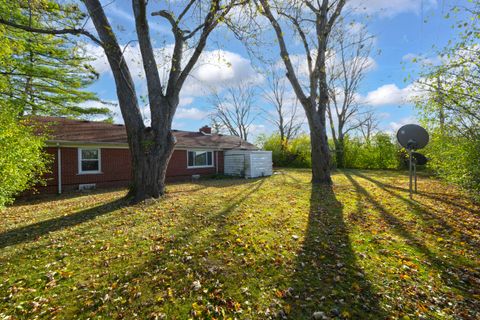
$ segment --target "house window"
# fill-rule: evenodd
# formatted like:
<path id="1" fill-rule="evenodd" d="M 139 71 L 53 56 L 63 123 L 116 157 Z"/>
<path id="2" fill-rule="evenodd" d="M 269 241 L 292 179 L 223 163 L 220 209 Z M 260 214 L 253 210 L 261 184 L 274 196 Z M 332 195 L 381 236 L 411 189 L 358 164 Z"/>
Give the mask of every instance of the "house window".
<path id="1" fill-rule="evenodd" d="M 94 149 L 78 149 L 79 167 L 79 173 L 82 174 L 100 173 L 101 169 L 101 158 L 100 149 L 96 148 Z"/>
<path id="2" fill-rule="evenodd" d="M 213 167 L 213 152 L 211 151 L 188 151 L 188 168 L 207 167 Z"/>

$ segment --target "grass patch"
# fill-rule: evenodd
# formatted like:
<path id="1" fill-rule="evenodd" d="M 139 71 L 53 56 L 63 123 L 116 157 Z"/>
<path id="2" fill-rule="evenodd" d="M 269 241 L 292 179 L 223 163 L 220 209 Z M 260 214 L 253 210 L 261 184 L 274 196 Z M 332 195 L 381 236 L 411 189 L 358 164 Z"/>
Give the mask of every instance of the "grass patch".
<path id="1" fill-rule="evenodd" d="M 230 318 L 261 319 L 272 318 L 309 319 L 316 312 L 316 317 L 355 319 L 415 318 L 436 319 L 477 319 L 480 315 L 480 208 L 458 189 L 433 179 L 422 177 L 419 182 L 419 194 L 409 200 L 406 174 L 397 172 L 351 170 L 335 173 L 333 188 L 310 185 L 310 171 L 286 169 L 269 178 L 248 180 L 222 179 L 169 185 L 167 197 L 150 205 L 127 206 L 122 199 L 126 191 L 70 195 L 46 198 L 13 206 L 0 213 L 0 319 L 35 318 L 141 318 L 145 319 Z"/>

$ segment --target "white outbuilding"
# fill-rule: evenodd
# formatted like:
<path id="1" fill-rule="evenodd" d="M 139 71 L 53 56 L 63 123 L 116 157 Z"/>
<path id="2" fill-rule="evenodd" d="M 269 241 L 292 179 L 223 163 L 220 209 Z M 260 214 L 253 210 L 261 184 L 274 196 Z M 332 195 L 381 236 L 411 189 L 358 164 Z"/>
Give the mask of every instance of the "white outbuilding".
<path id="1" fill-rule="evenodd" d="M 239 176 L 247 178 L 252 178 L 272 175 L 273 171 L 272 166 L 272 151 L 243 150 L 229 150 L 224 152 L 224 174 L 226 175 Z"/>

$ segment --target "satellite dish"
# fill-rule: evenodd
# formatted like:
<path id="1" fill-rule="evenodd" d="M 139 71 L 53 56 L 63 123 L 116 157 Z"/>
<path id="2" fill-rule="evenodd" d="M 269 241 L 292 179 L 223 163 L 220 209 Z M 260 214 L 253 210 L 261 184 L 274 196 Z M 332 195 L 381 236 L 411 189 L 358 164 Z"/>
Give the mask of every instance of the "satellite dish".
<path id="1" fill-rule="evenodd" d="M 423 154 L 416 152 L 412 152 L 413 161 L 414 160 L 416 165 L 425 165 L 428 161 L 428 159 Z"/>
<path id="2" fill-rule="evenodd" d="M 409 157 L 408 165 L 409 169 L 409 188 L 410 198 L 412 199 L 413 190 L 412 181 L 414 177 L 415 183 L 415 194 L 417 191 L 417 182 L 416 165 L 421 165 L 426 164 L 428 159 L 422 154 L 412 151 L 424 148 L 429 142 L 429 136 L 427 131 L 422 127 L 418 125 L 414 124 L 408 124 L 401 127 L 397 132 L 397 139 L 401 146 L 407 149 Z"/>
<path id="3" fill-rule="evenodd" d="M 398 130 L 397 135 L 397 139 L 401 146 L 402 146 L 408 150 L 416 150 L 424 148 L 428 144 L 429 140 L 429 136 L 427 131 L 422 127 L 418 125 L 414 124 L 408 124 L 403 126 Z"/>

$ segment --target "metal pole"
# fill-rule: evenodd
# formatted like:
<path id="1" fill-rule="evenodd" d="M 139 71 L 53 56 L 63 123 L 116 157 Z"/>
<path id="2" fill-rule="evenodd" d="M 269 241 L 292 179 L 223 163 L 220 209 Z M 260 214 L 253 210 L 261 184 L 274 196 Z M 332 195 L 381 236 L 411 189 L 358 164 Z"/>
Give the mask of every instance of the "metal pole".
<path id="1" fill-rule="evenodd" d="M 414 190 L 416 194 L 417 192 L 417 176 L 416 167 L 416 163 L 413 164 L 414 170 Z"/>
<path id="2" fill-rule="evenodd" d="M 407 150 L 409 151 L 409 190 L 410 198 L 412 198 L 412 151 L 411 149 Z"/>

